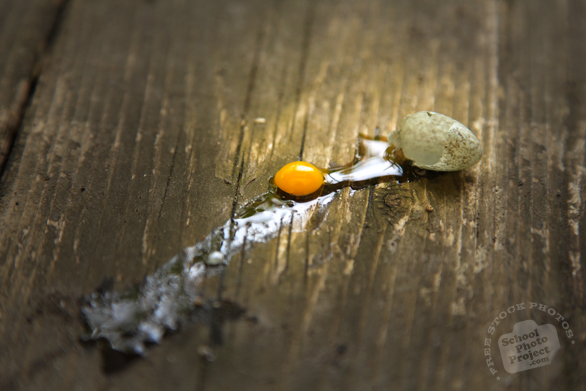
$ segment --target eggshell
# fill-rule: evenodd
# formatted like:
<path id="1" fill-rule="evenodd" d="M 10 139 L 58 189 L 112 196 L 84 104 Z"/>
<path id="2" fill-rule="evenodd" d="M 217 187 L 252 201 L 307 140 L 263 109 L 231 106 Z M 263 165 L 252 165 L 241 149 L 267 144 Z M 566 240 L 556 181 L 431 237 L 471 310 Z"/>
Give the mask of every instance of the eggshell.
<path id="1" fill-rule="evenodd" d="M 468 168 L 479 162 L 482 156 L 483 151 L 479 141 L 469 129 L 459 122 L 443 114 L 427 111 L 422 111 L 404 117 L 400 122 L 398 128 L 389 135 L 389 143 L 402 150 L 405 157 L 413 161 L 413 165 L 425 169 L 437 171 L 456 171 Z"/>

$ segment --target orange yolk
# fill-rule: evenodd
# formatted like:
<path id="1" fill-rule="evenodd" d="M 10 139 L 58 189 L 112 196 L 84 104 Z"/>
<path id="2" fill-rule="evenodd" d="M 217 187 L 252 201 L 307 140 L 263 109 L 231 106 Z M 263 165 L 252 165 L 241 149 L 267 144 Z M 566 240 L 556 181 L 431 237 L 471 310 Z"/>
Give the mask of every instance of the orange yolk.
<path id="1" fill-rule="evenodd" d="M 278 188 L 289 194 L 297 196 L 303 196 L 311 194 L 318 190 L 324 184 L 324 178 L 322 172 L 317 168 L 311 164 L 300 161 L 296 161 L 286 165 L 279 170 L 275 176 L 274 181 Z"/>

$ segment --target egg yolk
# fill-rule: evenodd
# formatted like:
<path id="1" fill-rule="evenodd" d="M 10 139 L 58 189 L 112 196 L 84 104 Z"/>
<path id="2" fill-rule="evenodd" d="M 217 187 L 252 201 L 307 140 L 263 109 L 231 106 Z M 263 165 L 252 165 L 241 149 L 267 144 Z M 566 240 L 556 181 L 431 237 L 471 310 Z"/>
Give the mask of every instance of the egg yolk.
<path id="1" fill-rule="evenodd" d="M 316 167 L 308 163 L 300 161 L 296 161 L 286 165 L 279 170 L 275 176 L 274 181 L 278 188 L 289 194 L 297 196 L 303 196 L 311 194 L 318 190 L 324 184 L 324 178 L 322 172 Z"/>

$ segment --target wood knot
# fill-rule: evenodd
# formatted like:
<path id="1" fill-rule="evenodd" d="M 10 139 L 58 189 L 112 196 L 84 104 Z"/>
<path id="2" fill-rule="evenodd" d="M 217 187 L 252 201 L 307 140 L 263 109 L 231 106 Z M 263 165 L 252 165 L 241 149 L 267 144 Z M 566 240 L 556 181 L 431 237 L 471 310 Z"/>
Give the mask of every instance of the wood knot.
<path id="1" fill-rule="evenodd" d="M 389 208 L 393 209 L 397 209 L 401 207 L 403 203 L 401 196 L 397 193 L 389 193 L 384 196 L 383 201 L 385 205 Z"/>
<path id="2" fill-rule="evenodd" d="M 378 206 L 384 213 L 387 217 L 387 219 L 390 224 L 394 224 L 401 218 L 408 213 L 413 202 L 413 196 L 412 196 L 408 186 L 395 183 L 388 183 L 385 187 L 381 187 L 378 196 L 374 195 L 378 202 Z"/>

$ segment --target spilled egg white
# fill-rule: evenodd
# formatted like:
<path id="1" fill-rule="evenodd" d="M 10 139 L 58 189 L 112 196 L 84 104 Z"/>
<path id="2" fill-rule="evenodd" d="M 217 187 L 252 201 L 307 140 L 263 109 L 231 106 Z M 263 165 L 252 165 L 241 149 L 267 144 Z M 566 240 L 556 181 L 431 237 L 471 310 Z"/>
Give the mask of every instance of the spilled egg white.
<path id="1" fill-rule="evenodd" d="M 397 130 L 391 132 L 388 138 L 389 143 L 402 150 L 406 158 L 413 161 L 413 165 L 425 169 L 436 171 L 457 171 L 471 167 L 480 161 L 483 151 L 479 141 L 469 129 L 454 119 L 439 113 L 427 111 L 422 111 L 404 117 L 400 122 Z"/>

